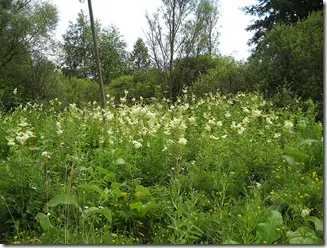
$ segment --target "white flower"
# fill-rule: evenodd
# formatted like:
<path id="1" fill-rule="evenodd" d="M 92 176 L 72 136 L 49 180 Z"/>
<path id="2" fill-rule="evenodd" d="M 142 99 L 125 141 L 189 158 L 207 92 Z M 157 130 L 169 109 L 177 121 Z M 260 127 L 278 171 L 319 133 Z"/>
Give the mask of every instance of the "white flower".
<path id="1" fill-rule="evenodd" d="M 230 118 L 231 116 L 231 114 L 227 111 L 225 114 L 225 116 L 226 118 Z"/>
<path id="2" fill-rule="evenodd" d="M 250 122 L 248 117 L 244 117 L 246 118 L 243 118 L 242 123 L 244 124 L 248 124 Z"/>
<path id="3" fill-rule="evenodd" d="M 240 135 L 244 133 L 243 132 L 245 131 L 245 128 L 241 126 L 238 131 L 239 136 Z"/>
<path id="4" fill-rule="evenodd" d="M 16 137 L 16 139 L 20 144 L 24 144 L 29 138 L 34 137 L 35 137 L 32 131 L 28 130 L 27 129 L 26 133 L 19 132 Z"/>
<path id="5" fill-rule="evenodd" d="M 142 145 L 140 142 L 139 142 L 135 140 L 132 141 L 132 142 L 135 148 L 138 149 L 143 146 Z"/>
<path id="6" fill-rule="evenodd" d="M 216 126 L 221 127 L 223 125 L 222 122 L 223 121 L 217 121 L 216 124 Z"/>
<path id="7" fill-rule="evenodd" d="M 7 138 L 8 142 L 7 144 L 10 146 L 15 146 L 15 140 L 12 138 Z"/>
<path id="8" fill-rule="evenodd" d="M 16 95 L 17 93 L 17 89 L 16 87 L 13 91 L 13 94 Z"/>
<path id="9" fill-rule="evenodd" d="M 261 111 L 259 110 L 254 110 L 253 109 L 252 114 L 254 117 L 259 117 L 261 115 Z"/>
<path id="10" fill-rule="evenodd" d="M 244 107 L 242 107 L 243 111 L 246 113 L 250 112 L 248 108 Z"/>
<path id="11" fill-rule="evenodd" d="M 304 219 L 305 217 L 310 215 L 310 209 L 304 209 L 301 211 L 301 215 Z"/>
<path id="12" fill-rule="evenodd" d="M 257 188 L 261 188 L 262 185 L 258 182 L 256 182 L 256 186 Z"/>
<path id="13" fill-rule="evenodd" d="M 274 136 L 274 138 L 278 138 L 282 135 L 279 133 L 275 133 Z"/>
<path id="14" fill-rule="evenodd" d="M 50 216 L 52 214 L 49 212 L 48 211 L 47 216 Z"/>
<path id="15" fill-rule="evenodd" d="M 187 141 L 185 138 L 180 138 L 178 142 L 179 144 L 186 145 Z"/>
<path id="16" fill-rule="evenodd" d="M 211 131 L 211 126 L 210 125 L 206 125 L 204 129 L 209 132 Z"/>
<path id="17" fill-rule="evenodd" d="M 42 156 L 46 158 L 51 158 L 50 153 L 46 151 L 44 151 L 43 153 L 42 151 Z"/>
<path id="18" fill-rule="evenodd" d="M 213 120 L 209 120 L 208 123 L 210 125 L 215 125 L 215 121 Z"/>
<path id="19" fill-rule="evenodd" d="M 268 118 L 267 116 L 266 121 L 268 125 L 272 125 L 273 124 L 269 117 Z"/>
<path id="20" fill-rule="evenodd" d="M 60 135 L 64 132 L 63 131 L 61 128 L 61 123 L 60 122 L 56 122 L 57 128 L 57 134 Z"/>
<path id="21" fill-rule="evenodd" d="M 18 126 L 23 127 L 29 126 L 28 125 L 28 123 L 24 121 L 26 120 L 22 119 L 20 123 L 19 122 Z"/>
<path id="22" fill-rule="evenodd" d="M 227 137 L 227 135 L 222 135 L 221 137 L 222 139 L 226 139 Z"/>
<path id="23" fill-rule="evenodd" d="M 195 123 L 195 121 L 196 121 L 194 117 L 191 117 L 189 118 L 188 119 L 190 123 Z"/>
<path id="24" fill-rule="evenodd" d="M 289 130 L 293 127 L 293 123 L 291 121 L 287 120 L 284 122 L 284 129 Z"/>

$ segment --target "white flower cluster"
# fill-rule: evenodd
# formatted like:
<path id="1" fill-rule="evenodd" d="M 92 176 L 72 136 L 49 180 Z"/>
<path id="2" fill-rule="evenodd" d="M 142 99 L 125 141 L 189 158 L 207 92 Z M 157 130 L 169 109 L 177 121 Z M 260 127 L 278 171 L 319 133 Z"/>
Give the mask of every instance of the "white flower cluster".
<path id="1" fill-rule="evenodd" d="M 16 142 L 17 140 L 18 144 L 24 145 L 29 138 L 35 137 L 35 136 L 32 130 L 33 130 L 29 123 L 26 122 L 26 119 L 22 118 L 21 121 L 16 129 L 13 129 L 14 133 L 10 136 L 5 138 L 8 140 L 8 145 L 11 146 L 15 146 L 16 144 L 15 140 Z"/>

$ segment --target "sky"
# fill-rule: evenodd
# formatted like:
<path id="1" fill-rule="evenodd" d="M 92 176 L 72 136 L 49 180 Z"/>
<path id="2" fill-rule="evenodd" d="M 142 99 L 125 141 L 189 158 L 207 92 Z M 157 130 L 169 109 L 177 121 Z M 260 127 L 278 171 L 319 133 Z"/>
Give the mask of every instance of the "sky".
<path id="1" fill-rule="evenodd" d="M 104 26 L 108 26 L 112 24 L 119 28 L 120 33 L 127 44 L 127 50 L 132 51 L 134 43 L 139 37 L 146 40 L 144 33 L 149 29 L 145 17 L 145 12 L 152 13 L 161 5 L 161 0 L 92 0 L 93 12 L 95 18 L 100 20 Z M 249 48 L 247 44 L 248 40 L 252 37 L 252 33 L 245 31 L 245 28 L 250 24 L 253 17 L 244 14 L 239 8 L 256 3 L 256 0 L 220 0 L 220 16 L 218 22 L 218 31 L 220 32 L 219 43 L 219 50 L 222 55 L 230 55 L 239 60 L 245 60 L 250 54 Z M 82 9 L 88 14 L 88 7 L 87 0 L 83 3 L 78 0 L 51 0 L 58 7 L 60 20 L 56 32 L 56 38 L 60 40 L 67 29 L 70 21 L 75 23 L 78 13 Z"/>

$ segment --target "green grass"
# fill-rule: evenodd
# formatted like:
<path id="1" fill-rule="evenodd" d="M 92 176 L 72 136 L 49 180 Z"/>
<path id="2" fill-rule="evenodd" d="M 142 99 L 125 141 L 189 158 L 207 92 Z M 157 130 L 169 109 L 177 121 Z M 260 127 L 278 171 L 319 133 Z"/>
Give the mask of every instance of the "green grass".
<path id="1" fill-rule="evenodd" d="M 72 106 L 62 109 L 58 101 L 52 101 L 49 107 L 33 104 L 20 107 L 10 114 L 1 114 L 0 137 L 0 196 L 0 223 L 4 223 L 0 229 L 2 243 L 41 244 L 213 244 L 231 243 L 252 244 L 282 244 L 299 243 L 322 244 L 323 196 L 323 158 L 322 123 L 315 123 L 314 106 L 310 100 L 304 104 L 306 111 L 297 106 L 279 109 L 256 93 L 223 96 L 219 95 L 209 95 L 202 99 L 186 94 L 174 104 L 154 100 L 149 105 L 139 101 L 130 106 L 123 104 L 115 106 L 113 98 L 109 100 L 107 107 L 103 112 L 96 104 L 90 104 L 82 109 Z"/>

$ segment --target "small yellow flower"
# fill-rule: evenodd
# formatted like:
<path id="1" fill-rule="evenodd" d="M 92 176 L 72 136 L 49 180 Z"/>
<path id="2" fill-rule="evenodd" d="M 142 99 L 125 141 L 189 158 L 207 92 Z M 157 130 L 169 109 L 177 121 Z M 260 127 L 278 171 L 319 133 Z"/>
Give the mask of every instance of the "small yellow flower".
<path id="1" fill-rule="evenodd" d="M 317 182 L 320 180 L 316 177 L 315 180 Z"/>

